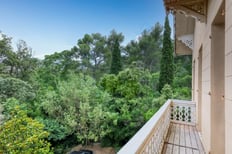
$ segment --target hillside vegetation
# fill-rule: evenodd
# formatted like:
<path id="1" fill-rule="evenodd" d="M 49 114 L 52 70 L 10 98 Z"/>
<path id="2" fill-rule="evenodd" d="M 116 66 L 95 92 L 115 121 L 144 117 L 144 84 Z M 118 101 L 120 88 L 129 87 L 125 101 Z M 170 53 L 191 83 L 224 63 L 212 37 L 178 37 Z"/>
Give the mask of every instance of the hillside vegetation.
<path id="1" fill-rule="evenodd" d="M 104 146 L 120 147 L 126 143 L 160 107 L 168 98 L 187 99 L 191 99 L 191 56 L 183 56 L 177 57 L 173 55 L 173 79 L 168 85 L 162 80 L 160 80 L 160 66 L 169 61 L 161 60 L 165 38 L 163 34 L 166 28 L 156 22 L 155 26 L 148 30 L 144 30 L 138 40 L 133 40 L 125 46 L 121 46 L 124 39 L 124 35 L 113 30 L 108 36 L 104 36 L 98 33 L 90 34 L 85 34 L 70 50 L 60 51 L 50 55 L 46 55 L 43 60 L 32 57 L 32 49 L 27 45 L 25 41 L 19 41 L 17 47 L 16 52 L 12 49 L 11 38 L 3 34 L 0 43 L 0 143 L 0 153 L 27 153 L 26 150 L 32 150 L 28 153 L 63 153 L 73 146 L 79 144 L 88 145 L 94 143 L 100 143 Z M 169 46 L 172 55 L 174 54 L 172 41 L 171 40 Z M 162 81 L 162 87 L 160 87 L 160 81 Z M 33 142 L 33 146 L 29 145 Z"/>

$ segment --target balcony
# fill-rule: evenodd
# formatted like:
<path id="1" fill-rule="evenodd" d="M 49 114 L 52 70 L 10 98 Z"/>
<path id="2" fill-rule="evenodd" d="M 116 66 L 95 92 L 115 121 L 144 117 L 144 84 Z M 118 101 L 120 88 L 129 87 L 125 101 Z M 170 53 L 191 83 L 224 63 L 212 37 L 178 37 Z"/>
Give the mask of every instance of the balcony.
<path id="1" fill-rule="evenodd" d="M 201 154 L 205 153 L 200 139 L 199 134 L 196 128 L 196 105 L 194 102 L 190 101 L 172 100 L 168 100 L 138 132 L 130 139 L 128 143 L 121 148 L 118 154 L 179 154 Z"/>

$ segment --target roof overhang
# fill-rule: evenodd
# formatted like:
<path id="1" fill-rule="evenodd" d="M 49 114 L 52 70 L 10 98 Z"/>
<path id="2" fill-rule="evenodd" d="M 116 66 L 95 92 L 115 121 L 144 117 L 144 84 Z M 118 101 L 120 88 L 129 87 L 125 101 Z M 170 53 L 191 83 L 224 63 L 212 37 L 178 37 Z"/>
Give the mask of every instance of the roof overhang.
<path id="1" fill-rule="evenodd" d="M 207 0 L 164 0 L 164 4 L 168 13 L 170 12 L 174 14 L 174 19 L 175 25 L 174 23 L 175 33 L 175 51 L 177 55 L 188 55 L 192 54 L 193 46 L 193 37 L 195 25 L 195 20 L 199 20 L 200 22 L 204 22 L 206 21 L 207 5 Z"/>
<path id="2" fill-rule="evenodd" d="M 173 13 L 177 12 L 181 12 L 185 14 L 186 16 L 190 16 L 197 19 L 202 22 L 204 22 L 206 21 L 207 9 L 207 0 L 164 0 L 164 4 L 167 12 L 173 12 Z"/>

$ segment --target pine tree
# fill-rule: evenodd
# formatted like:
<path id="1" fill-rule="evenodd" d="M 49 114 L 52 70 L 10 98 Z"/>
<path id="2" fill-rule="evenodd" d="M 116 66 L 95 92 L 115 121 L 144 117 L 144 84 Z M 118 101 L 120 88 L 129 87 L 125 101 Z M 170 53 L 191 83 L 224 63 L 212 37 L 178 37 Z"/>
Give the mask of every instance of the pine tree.
<path id="1" fill-rule="evenodd" d="M 168 16 L 166 16 L 165 21 L 164 32 L 163 43 L 162 54 L 160 70 L 159 85 L 159 91 L 161 91 L 165 84 L 173 85 L 172 84 L 174 76 L 174 68 L 172 44 L 170 36 L 171 32 L 171 27 L 170 29 L 169 23 Z"/>
<path id="2" fill-rule="evenodd" d="M 122 68 L 121 59 L 120 45 L 118 39 L 116 39 L 113 46 L 112 56 L 111 67 L 110 72 L 111 74 L 115 74 L 117 75 L 119 71 L 121 71 Z"/>

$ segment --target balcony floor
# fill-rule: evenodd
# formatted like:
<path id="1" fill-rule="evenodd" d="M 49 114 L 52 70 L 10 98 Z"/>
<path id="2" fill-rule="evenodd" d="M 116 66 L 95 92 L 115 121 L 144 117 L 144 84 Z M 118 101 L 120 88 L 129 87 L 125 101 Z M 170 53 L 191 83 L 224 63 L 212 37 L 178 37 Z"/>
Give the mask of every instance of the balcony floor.
<path id="1" fill-rule="evenodd" d="M 195 126 L 181 124 L 171 123 L 169 128 L 168 132 L 164 145 L 163 149 L 162 154 L 203 154 L 205 153 L 197 130 Z"/>

